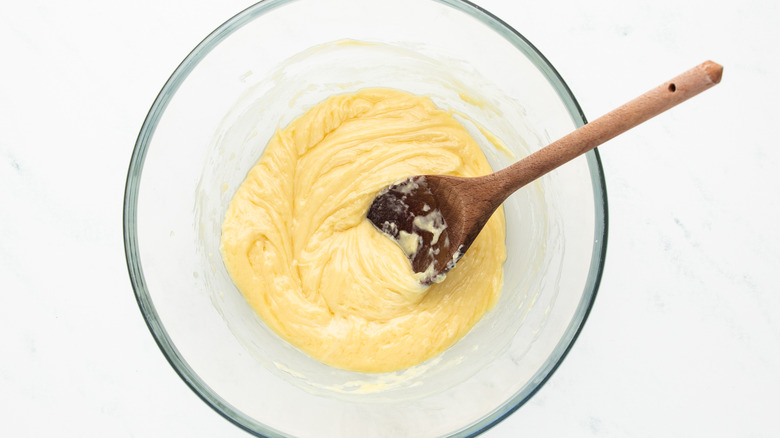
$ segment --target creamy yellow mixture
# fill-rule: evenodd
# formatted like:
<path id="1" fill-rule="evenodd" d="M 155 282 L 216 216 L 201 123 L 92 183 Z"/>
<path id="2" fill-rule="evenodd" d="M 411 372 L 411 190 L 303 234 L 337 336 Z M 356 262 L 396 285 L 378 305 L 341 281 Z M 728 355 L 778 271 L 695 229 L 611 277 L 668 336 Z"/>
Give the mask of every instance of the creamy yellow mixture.
<path id="1" fill-rule="evenodd" d="M 333 96 L 309 110 L 272 138 L 262 157 L 238 189 L 228 209 L 222 229 L 222 253 L 228 272 L 253 309 L 276 333 L 296 347 L 324 363 L 344 369 L 371 373 L 395 371 L 416 365 L 440 353 L 466 334 L 500 296 L 505 255 L 503 211 L 497 211 L 462 259 L 443 282 L 427 287 L 420 286 L 403 251 L 394 241 L 380 232 L 365 218 L 368 207 L 379 190 L 397 180 L 416 174 L 482 175 L 491 171 L 485 156 L 469 133 L 448 112 L 438 109 L 430 99 L 391 89 L 368 89 L 352 94 Z"/>

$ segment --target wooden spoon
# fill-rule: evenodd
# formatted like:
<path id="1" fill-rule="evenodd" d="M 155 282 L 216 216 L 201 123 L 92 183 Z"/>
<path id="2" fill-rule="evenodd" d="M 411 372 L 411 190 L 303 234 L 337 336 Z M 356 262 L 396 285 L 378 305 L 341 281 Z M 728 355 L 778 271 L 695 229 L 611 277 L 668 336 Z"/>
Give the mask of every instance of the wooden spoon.
<path id="1" fill-rule="evenodd" d="M 445 275 L 465 253 L 493 213 L 506 198 L 520 188 L 567 162 L 593 149 L 597 146 L 688 99 L 720 82 L 723 67 L 711 61 L 707 61 L 642 95 L 502 170 L 485 176 L 470 178 L 439 175 L 413 176 L 395 183 L 380 191 L 368 210 L 367 217 L 378 229 L 400 244 L 422 284 L 427 285 L 444 280 Z"/>

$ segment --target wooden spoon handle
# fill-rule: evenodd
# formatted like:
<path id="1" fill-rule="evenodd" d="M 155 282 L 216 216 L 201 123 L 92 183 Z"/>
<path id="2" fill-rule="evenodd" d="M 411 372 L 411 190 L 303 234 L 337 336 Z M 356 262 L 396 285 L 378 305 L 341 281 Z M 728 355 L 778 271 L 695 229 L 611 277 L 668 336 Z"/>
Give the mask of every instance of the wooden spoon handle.
<path id="1" fill-rule="evenodd" d="M 520 161 L 494 174 L 495 178 L 494 183 L 506 190 L 506 197 L 521 187 L 565 163 L 591 150 L 605 142 L 719 83 L 721 79 L 723 67 L 711 61 L 706 61 L 580 128 Z"/>

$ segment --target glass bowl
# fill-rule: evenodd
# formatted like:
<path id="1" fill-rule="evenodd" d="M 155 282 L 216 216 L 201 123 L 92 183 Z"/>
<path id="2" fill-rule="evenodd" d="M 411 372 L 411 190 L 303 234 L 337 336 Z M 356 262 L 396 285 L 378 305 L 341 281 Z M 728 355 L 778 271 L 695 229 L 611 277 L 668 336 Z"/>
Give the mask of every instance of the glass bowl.
<path id="1" fill-rule="evenodd" d="M 469 2 L 449 0 L 266 0 L 246 9 L 215 30 L 189 54 L 165 84 L 143 124 L 130 162 L 124 202 L 124 237 L 129 274 L 142 313 L 158 345 L 178 374 L 202 399 L 227 419 L 257 436 L 375 437 L 386 436 L 471 436 L 481 433 L 517 409 L 543 385 L 565 356 L 579 333 L 596 296 L 605 256 L 607 221 L 605 185 L 597 151 L 590 152 L 517 192 L 505 202 L 507 255 L 502 294 L 496 306 L 460 341 L 436 357 L 420 365 L 395 373 L 365 374 L 331 368 L 312 359 L 279 338 L 257 317 L 228 277 L 219 252 L 220 228 L 227 204 L 273 133 L 325 97 L 368 87 L 390 87 L 428 96 L 439 106 L 452 112 L 479 142 L 494 169 L 502 168 L 586 123 L 577 101 L 553 67 L 525 38 L 497 18 Z"/>

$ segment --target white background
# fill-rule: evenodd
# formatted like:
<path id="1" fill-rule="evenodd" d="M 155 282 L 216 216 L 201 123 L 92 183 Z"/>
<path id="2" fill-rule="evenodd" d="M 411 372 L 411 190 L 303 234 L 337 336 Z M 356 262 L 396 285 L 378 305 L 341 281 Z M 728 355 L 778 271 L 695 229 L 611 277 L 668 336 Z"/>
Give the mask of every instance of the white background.
<path id="1" fill-rule="evenodd" d="M 530 402 L 483 436 L 490 437 L 680 437 L 705 436 L 780 437 L 780 424 L 773 419 L 780 406 L 780 187 L 778 131 L 780 7 L 773 1 L 714 2 L 665 0 L 647 1 L 535 1 L 483 0 L 478 3 L 520 31 L 545 54 L 568 83 L 590 120 L 707 58 L 725 65 L 723 84 L 601 148 L 609 195 L 610 221 L 606 269 L 595 306 L 581 336 L 558 371 Z M 159 351 L 138 310 L 125 266 L 122 236 L 122 202 L 125 177 L 134 142 L 149 106 L 178 63 L 212 30 L 250 4 L 251 0 L 204 1 L 142 0 L 123 2 L 27 0 L 0 4 L 0 435 L 14 437 L 57 435 L 88 437 L 249 437 L 213 411 L 181 381 Z"/>

